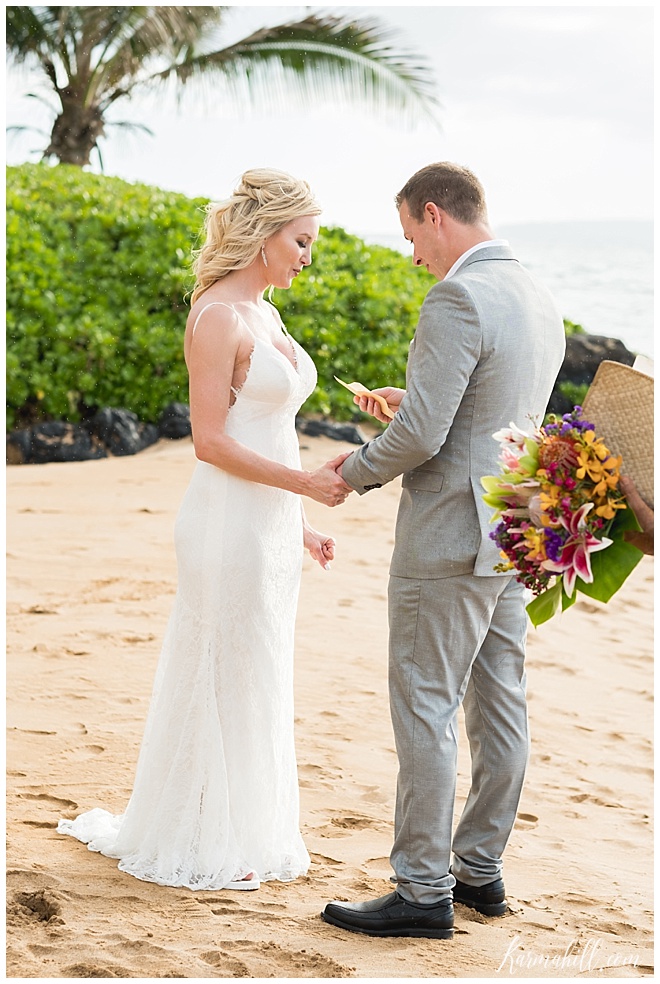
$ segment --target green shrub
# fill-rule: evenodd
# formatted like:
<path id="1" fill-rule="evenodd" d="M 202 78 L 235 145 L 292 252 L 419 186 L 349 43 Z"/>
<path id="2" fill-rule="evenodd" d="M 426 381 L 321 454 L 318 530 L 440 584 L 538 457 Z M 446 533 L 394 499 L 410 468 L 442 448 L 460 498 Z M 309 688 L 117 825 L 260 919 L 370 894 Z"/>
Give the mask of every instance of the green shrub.
<path id="1" fill-rule="evenodd" d="M 180 351 L 186 314 L 183 296 L 187 284 L 189 255 L 202 219 L 199 209 L 205 202 L 116 179 L 92 175 L 70 166 L 26 165 L 8 169 L 7 208 L 7 355 L 9 423 L 43 417 L 76 420 L 88 409 L 106 405 L 129 408 L 145 420 L 154 420 L 166 402 L 186 397 L 186 374 Z"/>
<path id="2" fill-rule="evenodd" d="M 191 289 L 190 256 L 202 225 L 204 200 L 83 172 L 76 167 L 39 165 L 9 168 L 7 194 L 7 389 L 9 426 L 42 418 L 76 420 L 100 406 L 116 406 L 135 411 L 142 420 L 156 420 L 164 405 L 173 400 L 187 401 L 187 375 L 181 347 L 187 311 L 184 295 Z M 351 417 L 355 409 L 350 397 L 332 378 L 334 374 L 358 379 L 368 385 L 403 383 L 407 350 L 420 305 L 433 279 L 393 250 L 368 245 L 339 229 L 323 230 L 313 265 L 289 292 L 276 291 L 274 299 L 292 334 L 306 347 L 319 369 L 319 386 L 304 408 L 306 412 L 321 411 L 339 418 Z"/>
<path id="3" fill-rule="evenodd" d="M 576 383 L 569 380 L 566 380 L 556 385 L 559 392 L 570 402 L 572 406 L 580 406 L 583 404 L 585 397 L 590 385 L 589 383 Z"/>
<path id="4" fill-rule="evenodd" d="M 565 318 L 564 319 L 564 329 L 566 337 L 578 334 L 586 334 L 586 330 L 584 329 L 582 325 L 573 322 Z"/>

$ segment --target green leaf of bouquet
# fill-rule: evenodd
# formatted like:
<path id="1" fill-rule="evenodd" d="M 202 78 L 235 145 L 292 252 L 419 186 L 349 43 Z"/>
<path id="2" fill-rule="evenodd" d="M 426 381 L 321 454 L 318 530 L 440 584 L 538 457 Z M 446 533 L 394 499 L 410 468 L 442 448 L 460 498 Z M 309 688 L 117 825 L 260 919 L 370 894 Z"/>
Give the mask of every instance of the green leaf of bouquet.
<path id="1" fill-rule="evenodd" d="M 591 566 L 594 579 L 592 583 L 585 583 L 578 577 L 576 581 L 576 588 L 591 598 L 604 602 L 609 601 L 618 590 L 644 555 L 639 549 L 623 540 L 623 533 L 627 530 L 639 530 L 640 528 L 632 509 L 626 509 L 618 512 L 610 530 L 610 536 L 614 541 L 609 547 L 591 555 Z"/>
<path id="2" fill-rule="evenodd" d="M 531 621 L 535 627 L 547 621 L 558 611 L 562 601 L 562 594 L 563 592 L 561 580 L 557 580 L 553 586 L 540 594 L 531 602 L 526 606 L 526 610 Z"/>
<path id="3" fill-rule="evenodd" d="M 481 480 L 482 487 L 489 493 L 494 493 L 498 492 L 502 480 L 501 476 L 483 476 Z"/>
<path id="4" fill-rule="evenodd" d="M 569 597 L 563 589 L 561 602 L 562 612 L 566 610 L 572 606 L 576 602 L 577 598 L 577 593 L 574 589 L 572 596 Z"/>
<path id="5" fill-rule="evenodd" d="M 539 447 L 539 443 L 535 438 L 531 437 L 527 437 L 524 442 L 525 450 L 533 457 L 538 458 Z"/>
<path id="6" fill-rule="evenodd" d="M 507 508 L 507 503 L 500 497 L 494 494 L 487 494 L 482 496 L 483 500 L 486 504 L 499 512 Z"/>
<path id="7" fill-rule="evenodd" d="M 534 475 L 537 469 L 538 461 L 538 457 L 534 457 L 529 455 L 523 455 L 519 460 L 520 467 L 526 474 L 522 477 L 527 478 L 531 475 Z"/>

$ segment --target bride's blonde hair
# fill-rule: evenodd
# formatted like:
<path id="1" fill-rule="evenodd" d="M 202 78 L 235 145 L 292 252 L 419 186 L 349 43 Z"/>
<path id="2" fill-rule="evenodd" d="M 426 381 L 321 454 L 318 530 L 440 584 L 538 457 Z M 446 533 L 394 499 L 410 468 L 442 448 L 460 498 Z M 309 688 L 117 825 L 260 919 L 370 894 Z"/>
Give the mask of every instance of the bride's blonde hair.
<path id="1" fill-rule="evenodd" d="M 209 203 L 206 208 L 205 232 L 206 240 L 202 248 L 194 252 L 193 270 L 195 275 L 195 284 L 191 299 L 192 304 L 209 287 L 232 271 L 245 268 L 253 262 L 265 241 L 294 218 L 309 215 L 318 215 L 322 212 L 307 183 L 284 172 L 267 168 L 246 170 L 230 199 L 219 203 Z"/>

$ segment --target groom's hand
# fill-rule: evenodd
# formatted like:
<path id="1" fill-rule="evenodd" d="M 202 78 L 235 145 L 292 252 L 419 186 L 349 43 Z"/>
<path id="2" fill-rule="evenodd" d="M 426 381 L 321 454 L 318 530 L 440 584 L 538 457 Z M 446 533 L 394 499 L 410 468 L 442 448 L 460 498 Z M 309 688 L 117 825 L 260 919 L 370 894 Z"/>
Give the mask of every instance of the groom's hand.
<path id="1" fill-rule="evenodd" d="M 383 413 L 379 403 L 371 397 L 355 395 L 354 401 L 362 412 L 370 414 L 380 421 L 386 423 L 390 423 L 391 419 Z M 394 387 L 383 387 L 370 391 L 384 397 L 390 408 L 395 414 L 398 410 L 402 399 L 406 391 L 402 389 Z"/>

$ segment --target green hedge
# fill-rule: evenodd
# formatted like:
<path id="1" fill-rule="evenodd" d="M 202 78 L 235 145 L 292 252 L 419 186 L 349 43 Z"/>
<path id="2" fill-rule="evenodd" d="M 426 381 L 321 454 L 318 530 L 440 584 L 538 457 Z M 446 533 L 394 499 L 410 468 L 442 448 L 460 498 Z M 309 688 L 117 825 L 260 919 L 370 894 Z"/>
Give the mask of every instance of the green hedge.
<path id="1" fill-rule="evenodd" d="M 189 261 L 202 224 L 205 199 L 193 199 L 151 187 L 86 173 L 75 167 L 38 164 L 9 168 L 7 191 L 7 372 L 8 426 L 46 418 L 77 420 L 101 405 L 132 409 L 144 421 L 155 421 L 166 404 L 173 400 L 187 401 L 187 378 L 181 342 L 188 310 L 184 298 L 191 285 Z M 318 367 L 320 385 L 303 408 L 347 420 L 355 409 L 350 396 L 333 381 L 333 375 L 360 380 L 369 386 L 403 383 L 408 346 L 422 301 L 433 280 L 424 270 L 414 270 L 406 257 L 384 247 L 370 246 L 340 229 L 322 230 L 312 267 L 287 291 L 275 291 L 274 300 L 292 334 L 306 347 Z"/>

